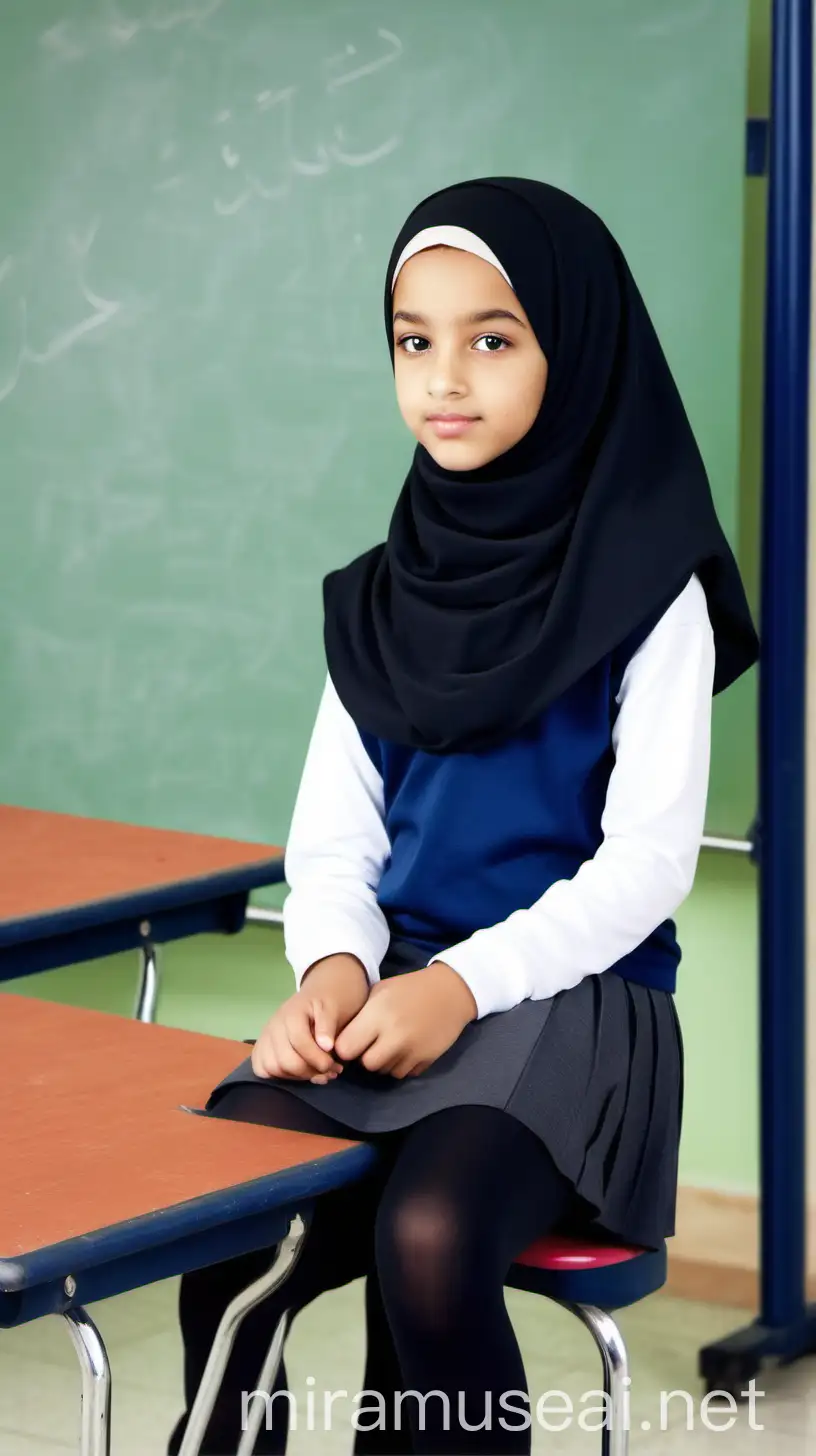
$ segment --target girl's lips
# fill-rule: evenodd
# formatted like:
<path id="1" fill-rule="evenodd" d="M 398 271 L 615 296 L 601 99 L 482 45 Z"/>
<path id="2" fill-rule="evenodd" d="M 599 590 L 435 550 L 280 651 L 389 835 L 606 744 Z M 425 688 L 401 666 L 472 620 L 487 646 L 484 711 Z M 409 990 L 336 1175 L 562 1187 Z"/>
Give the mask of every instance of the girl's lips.
<path id="1" fill-rule="evenodd" d="M 430 417 L 429 422 L 437 435 L 444 438 L 457 436 L 465 432 L 469 426 L 477 422 L 476 418 L 456 415 Z"/>

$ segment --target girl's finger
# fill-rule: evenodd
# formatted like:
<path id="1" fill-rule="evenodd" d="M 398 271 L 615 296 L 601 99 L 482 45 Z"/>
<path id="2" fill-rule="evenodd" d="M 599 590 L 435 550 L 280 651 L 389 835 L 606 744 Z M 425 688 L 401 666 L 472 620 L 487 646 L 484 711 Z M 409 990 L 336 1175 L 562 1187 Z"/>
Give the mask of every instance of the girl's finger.
<path id="1" fill-rule="evenodd" d="M 288 1075 L 283 1065 L 283 1058 L 290 1048 L 290 1044 L 282 1018 L 277 1014 L 267 1023 L 252 1049 L 251 1062 L 256 1074 L 263 1077 L 280 1077 Z"/>
<path id="2" fill-rule="evenodd" d="M 417 1064 L 414 1053 L 396 1058 L 390 1071 L 392 1075 L 396 1078 L 402 1079 L 412 1075 Z"/>
<path id="3" fill-rule="evenodd" d="M 260 1077 L 268 1077 L 276 1074 L 269 1068 L 268 1059 L 259 1040 L 255 1045 L 252 1050 L 250 1059 L 253 1072 Z"/>
<path id="4" fill-rule="evenodd" d="M 312 1068 L 294 1051 L 290 1049 L 290 1053 L 283 1056 L 280 1061 L 281 1070 L 278 1075 L 295 1080 L 308 1080 L 314 1073 Z"/>
<path id="5" fill-rule="evenodd" d="M 385 1039 L 381 1034 L 373 1039 L 372 1043 L 361 1059 L 364 1066 L 370 1070 L 386 1073 L 396 1064 L 404 1053 L 402 1048 Z"/>
<path id="6" fill-rule="evenodd" d="M 324 1073 L 336 1068 L 340 1065 L 331 1054 L 319 1048 L 313 1038 L 310 1024 L 307 1016 L 304 1014 L 288 1018 L 286 1028 L 290 1044 L 314 1072 Z"/>
<path id="7" fill-rule="evenodd" d="M 279 1075 L 279 1059 L 274 1026 L 267 1025 L 253 1047 L 251 1055 L 251 1064 L 257 1075 L 264 1077 L 271 1077 Z"/>
<path id="8" fill-rule="evenodd" d="M 334 1052 L 346 1062 L 359 1059 L 375 1045 L 380 1034 L 380 1030 L 370 1012 L 370 1004 L 368 1001 L 360 1012 L 351 1020 L 335 1039 Z"/>
<path id="9" fill-rule="evenodd" d="M 310 1004 L 310 1011 L 312 1034 L 315 1041 L 324 1051 L 331 1051 L 334 1047 L 337 1029 L 338 1013 L 336 1005 L 332 1001 L 327 1002 L 321 997 L 314 997 Z"/>
<path id="10" fill-rule="evenodd" d="M 277 1027 L 273 1029 L 275 1058 L 279 1067 L 278 1076 L 300 1080 L 307 1079 L 312 1075 L 315 1069 L 307 1064 L 290 1043 L 284 1027 Z"/>

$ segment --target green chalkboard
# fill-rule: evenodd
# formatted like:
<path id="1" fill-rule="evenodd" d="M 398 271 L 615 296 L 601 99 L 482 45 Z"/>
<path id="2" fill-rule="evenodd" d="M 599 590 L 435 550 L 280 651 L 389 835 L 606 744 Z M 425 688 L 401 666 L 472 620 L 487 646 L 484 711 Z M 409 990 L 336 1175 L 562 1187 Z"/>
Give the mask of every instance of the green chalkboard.
<path id="1" fill-rule="evenodd" d="M 747 8 L 744 0 L 305 0 L 36 0 L 0 0 L 0 800 L 264 840 L 284 837 L 323 674 L 320 578 L 382 536 L 413 447 L 397 410 L 380 314 L 387 253 L 408 209 L 428 191 L 464 177 L 507 172 L 537 176 L 573 190 L 603 215 L 622 241 L 660 332 L 703 448 L 727 533 L 738 541 L 739 358 Z M 710 830 L 743 835 L 754 809 L 754 681 L 745 682 L 718 703 Z"/>

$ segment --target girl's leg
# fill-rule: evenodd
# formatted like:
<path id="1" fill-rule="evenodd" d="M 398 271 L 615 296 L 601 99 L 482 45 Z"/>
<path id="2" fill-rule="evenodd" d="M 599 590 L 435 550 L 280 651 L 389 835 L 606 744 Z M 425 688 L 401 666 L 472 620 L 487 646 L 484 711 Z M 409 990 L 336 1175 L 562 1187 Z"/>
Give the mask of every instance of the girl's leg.
<path id="1" fill-rule="evenodd" d="M 284 1286 L 246 1316 L 235 1342 L 202 1447 L 202 1456 L 233 1456 L 241 1436 L 242 1394 L 254 1390 L 277 1320 L 286 1308 L 293 1316 L 323 1292 L 341 1286 L 366 1273 L 373 1263 L 373 1229 L 377 1205 L 387 1173 L 388 1157 L 384 1150 L 383 1166 L 355 1184 L 332 1191 L 316 1201 L 313 1217 L 300 1258 Z M 176 1456 L 222 1314 L 233 1297 L 269 1267 L 275 1252 L 273 1247 L 182 1276 L 180 1294 L 180 1320 L 184 1349 L 185 1412 L 171 1436 L 168 1456 Z M 280 1089 L 246 1084 L 233 1087 L 223 1095 L 211 1116 L 332 1136 L 355 1136 L 353 1131 Z M 278 1456 L 286 1450 L 289 1403 L 284 1395 L 272 1402 L 268 1430 L 264 1421 L 256 1445 L 257 1456 Z M 392 1380 L 393 1349 L 386 1325 L 368 1333 L 370 1348 L 382 1354 L 374 1360 L 373 1377 L 377 1378 L 379 1364 L 384 1382 Z M 286 1375 L 282 1362 L 275 1390 L 286 1390 Z M 365 1448 L 373 1456 L 377 1445 Z"/>
<path id="2" fill-rule="evenodd" d="M 355 1433 L 352 1456 L 412 1456 L 415 1450 L 410 1425 L 403 1415 L 398 1428 L 393 1414 L 400 1408 L 396 1402 L 397 1393 L 405 1388 L 392 1334 L 383 1303 L 382 1293 L 373 1260 L 366 1279 L 365 1296 L 367 1354 L 362 1390 L 377 1392 L 382 1398 L 382 1405 L 367 1395 L 361 1403 L 360 1427 Z"/>
<path id="3" fill-rule="evenodd" d="M 500 1109 L 465 1105 L 437 1113 L 412 1126 L 401 1145 L 379 1205 L 375 1231 L 376 1266 L 388 1321 L 392 1330 L 405 1392 L 419 1392 L 425 1401 L 406 1395 L 402 1417 L 410 1422 L 415 1452 L 442 1456 L 465 1453 L 497 1456 L 525 1456 L 532 1449 L 525 1372 L 504 1299 L 504 1278 L 514 1258 L 536 1238 L 553 1229 L 578 1201 L 570 1183 L 559 1173 L 542 1143 L 522 1124 Z M 419 1429 L 419 1416 L 424 1404 L 424 1430 Z"/>

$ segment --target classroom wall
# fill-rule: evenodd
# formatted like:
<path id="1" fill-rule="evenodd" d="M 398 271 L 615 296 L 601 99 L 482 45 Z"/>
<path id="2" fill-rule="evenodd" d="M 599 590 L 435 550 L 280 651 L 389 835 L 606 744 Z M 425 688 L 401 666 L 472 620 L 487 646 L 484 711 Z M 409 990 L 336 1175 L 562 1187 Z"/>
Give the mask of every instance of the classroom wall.
<path id="1" fill-rule="evenodd" d="M 684 1184 L 752 1194 L 758 1187 L 757 984 L 757 912 L 756 871 L 743 858 L 704 852 L 693 893 L 677 917 L 683 956 L 677 1000 L 686 1047 L 686 1102 L 681 1159 L 681 1180 Z M 208 938 L 168 948 L 161 1017 L 168 1022 L 248 1037 L 290 987 L 290 976 L 282 960 L 280 936 L 275 932 L 251 929 L 233 942 Z M 761 335 L 763 290 L 765 182 L 746 182 L 742 351 L 741 487 L 739 521 L 740 559 L 753 607 L 758 603 L 757 525 L 759 517 L 761 396 Z M 135 956 L 16 982 L 12 989 L 128 1012 L 135 987 Z M 767 114 L 770 0 L 752 0 L 748 108 L 755 115 Z M 816 778 L 811 772 L 810 871 L 816 904 Z M 816 923 L 810 923 L 808 940 L 811 983 L 811 1027 L 816 1003 Z M 811 1088 L 811 1145 L 812 1185 L 816 1197 L 816 1077 Z M 811 689 L 816 712 L 816 648 L 810 662 Z M 816 611 L 816 544 L 814 548 L 814 607 Z"/>
<path id="2" fill-rule="evenodd" d="M 814 193 L 811 313 L 810 439 L 809 596 L 808 607 L 807 692 L 806 820 L 807 1132 L 807 1179 L 811 1237 L 807 1266 L 816 1275 L 816 197 Z M 758 611 L 761 491 L 762 347 L 762 282 L 765 270 L 765 211 L 767 187 L 764 181 L 747 180 L 743 296 L 743 355 L 740 559 L 753 608 Z M 758 1074 L 756 1006 L 758 994 L 758 968 L 753 966 L 745 990 L 752 1000 L 750 1039 L 746 1039 L 744 1056 L 735 1064 L 730 1045 L 723 1078 L 741 1089 L 730 1101 L 730 1116 L 746 1150 L 745 1121 L 751 1124 L 750 1143 L 755 1155 L 740 1159 L 740 1173 L 747 1191 L 758 1168 Z M 766 117 L 770 109 L 771 0 L 752 0 L 749 57 L 748 114 Z M 720 1070 L 714 1060 L 699 1068 L 701 1092 L 704 1084 L 714 1106 L 719 1106 Z M 704 1157 L 705 1139 L 702 1127 L 695 1127 L 686 1150 L 692 1170 L 700 1154 Z M 722 884 L 717 892 L 723 917 L 728 914 L 728 894 Z M 814 51 L 814 81 L 816 85 L 816 55 Z M 720 1179 L 710 1186 L 725 1187 Z M 816 124 L 813 149 L 816 156 Z"/>
<path id="3" fill-rule="evenodd" d="M 397 230 L 418 196 L 468 175 L 530 172 L 587 197 L 619 236 L 652 313 L 701 445 L 724 526 L 734 540 L 738 512 L 740 255 L 747 0 L 469 0 L 464 28 L 459 1 L 305 0 L 300 6 L 85 0 L 17 6 L 0 52 L 0 470 L 10 487 L 0 492 L 0 798 L 16 803 L 259 840 L 284 836 L 322 677 L 320 578 L 380 537 L 410 457 L 410 441 L 394 401 L 380 314 L 381 271 Z M 755 673 L 716 701 L 709 830 L 743 835 L 752 814 Z"/>
<path id="4" fill-rule="evenodd" d="M 686 1051 L 685 1115 L 681 1152 L 680 1181 L 686 1186 L 756 1196 L 759 1182 L 758 941 L 758 886 L 756 869 L 744 857 L 709 851 L 702 854 L 693 893 L 677 918 L 683 954 L 677 998 Z M 744 195 L 743 271 L 741 320 L 739 506 L 737 526 L 738 556 L 754 618 L 759 623 L 764 301 L 765 285 L 767 180 L 746 177 Z M 746 98 L 748 116 L 768 116 L 770 102 L 771 0 L 751 0 Z"/>
<path id="5" fill-rule="evenodd" d="M 686 965 L 678 999 L 691 1063 L 681 1164 L 681 1183 L 758 1194 L 759 1163 L 758 952 L 758 904 L 756 874 L 748 864 L 703 859 L 691 900 L 679 919 L 685 934 Z M 740 543 L 739 557 L 752 607 L 759 621 L 763 371 L 762 364 L 767 185 L 764 179 L 746 179 L 743 293 Z M 816 199 L 813 212 L 810 407 L 810 496 L 807 688 L 806 849 L 807 907 L 806 937 L 807 989 L 807 1179 L 812 1231 L 816 1225 Z M 749 53 L 748 115 L 767 116 L 770 110 L 771 0 L 752 0 Z M 705 972 L 713 974 L 714 997 L 708 1018 Z M 816 1243 L 812 1239 L 808 1268 L 816 1274 Z M 729 1149 L 724 1142 L 728 1133 L 736 1140 Z"/>

